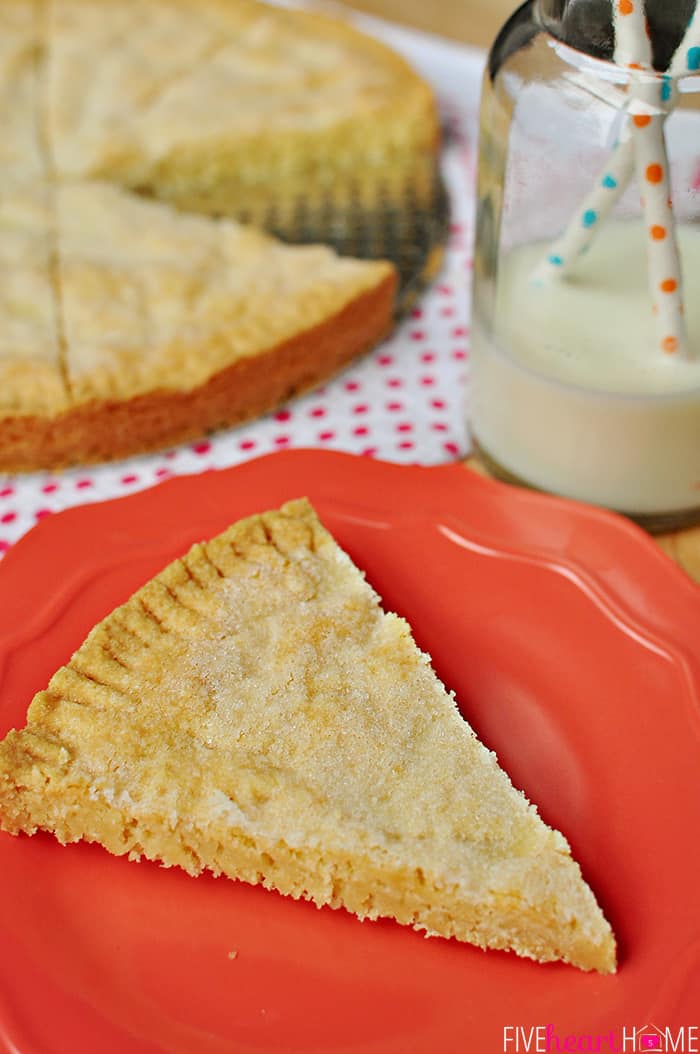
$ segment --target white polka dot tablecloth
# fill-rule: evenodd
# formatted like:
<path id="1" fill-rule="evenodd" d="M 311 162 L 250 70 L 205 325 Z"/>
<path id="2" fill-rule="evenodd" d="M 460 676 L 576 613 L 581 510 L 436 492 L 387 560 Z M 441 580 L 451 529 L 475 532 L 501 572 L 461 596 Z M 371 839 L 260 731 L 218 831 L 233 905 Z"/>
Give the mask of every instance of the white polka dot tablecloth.
<path id="1" fill-rule="evenodd" d="M 272 451 L 302 447 L 333 449 L 395 462 L 432 465 L 462 457 L 469 451 L 465 414 L 469 348 L 469 291 L 471 275 L 477 117 L 483 53 L 360 16 L 352 20 L 403 53 L 435 87 L 446 131 L 442 165 L 451 200 L 451 225 L 442 272 L 411 314 L 381 346 L 326 385 L 256 421 L 174 449 L 119 462 L 64 471 L 0 477 L 0 557 L 40 519 L 67 507 L 121 496 L 152 485 L 168 477 L 227 467 Z"/>

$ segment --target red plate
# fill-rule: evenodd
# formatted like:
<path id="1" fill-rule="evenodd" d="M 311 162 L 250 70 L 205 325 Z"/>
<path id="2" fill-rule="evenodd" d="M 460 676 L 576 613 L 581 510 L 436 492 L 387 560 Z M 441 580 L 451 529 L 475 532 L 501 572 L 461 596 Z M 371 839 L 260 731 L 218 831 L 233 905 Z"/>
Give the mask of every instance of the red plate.
<path id="1" fill-rule="evenodd" d="M 564 831 L 619 938 L 621 967 L 616 977 L 589 976 L 559 964 L 540 966 L 504 953 L 485 953 L 454 941 L 430 940 L 388 921 L 361 924 L 347 913 L 322 910 L 225 879 L 197 878 L 110 856 L 97 846 L 60 847 L 50 836 L 13 838 L 0 833 L 0 1051 L 5 1054 L 225 1054 L 244 1052 L 476 1052 L 523 1051 L 532 1026 L 552 1024 L 557 1036 L 622 1036 L 651 1022 L 662 1029 L 697 1026 L 700 1009 L 700 655 L 700 591 L 633 526 L 602 512 L 492 484 L 456 466 L 425 469 L 393 466 L 338 454 L 300 451 L 275 455 L 233 469 L 178 479 L 124 499 L 72 510 L 40 523 L 0 565 L 0 733 L 23 724 L 28 701 L 103 615 L 194 541 L 214 534 L 239 517 L 306 493 L 390 607 L 406 616 L 471 723 L 549 822 Z M 692 1030 L 677 1049 L 692 1050 Z M 597 1049 L 583 1037 L 573 1049 Z"/>

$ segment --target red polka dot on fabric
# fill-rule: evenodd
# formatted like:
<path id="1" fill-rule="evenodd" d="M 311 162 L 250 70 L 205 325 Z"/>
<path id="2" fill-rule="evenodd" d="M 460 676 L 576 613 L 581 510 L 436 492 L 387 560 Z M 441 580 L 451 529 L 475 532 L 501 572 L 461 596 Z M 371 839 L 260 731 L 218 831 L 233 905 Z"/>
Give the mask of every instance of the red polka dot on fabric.
<path id="1" fill-rule="evenodd" d="M 363 425 L 361 426 L 357 426 L 352 429 L 352 434 L 359 437 L 365 436 L 369 434 L 370 430 L 368 426 Z"/>
<path id="2" fill-rule="evenodd" d="M 455 349 L 452 353 L 452 358 L 457 361 L 462 361 L 466 359 L 467 355 L 466 351 L 462 349 Z"/>
<path id="3" fill-rule="evenodd" d="M 394 401 L 386 403 L 386 409 L 390 412 L 396 412 L 404 410 L 404 403 L 397 401 Z"/>
<path id="4" fill-rule="evenodd" d="M 35 512 L 35 518 L 37 521 L 43 519 L 52 514 L 52 509 L 42 508 Z"/>
<path id="5" fill-rule="evenodd" d="M 0 555 L 4 555 L 10 548 L 10 544 L 7 540 L 0 539 Z"/>
<path id="6" fill-rule="evenodd" d="M 246 451 L 254 449 L 257 445 L 255 440 L 251 439 L 244 439 L 239 442 L 239 449 Z"/>
<path id="7" fill-rule="evenodd" d="M 414 428 L 413 424 L 409 422 L 401 422 L 396 426 L 396 430 L 401 433 L 405 433 L 412 432 Z"/>
<path id="8" fill-rule="evenodd" d="M 452 296 L 454 293 L 453 287 L 447 284 L 443 284 L 438 286 L 437 285 L 437 290 L 441 295 L 446 296 Z"/>
<path id="9" fill-rule="evenodd" d="M 211 452 L 212 448 L 211 442 L 207 441 L 202 441 L 195 444 L 191 447 L 192 450 L 196 455 L 201 456 L 205 455 Z"/>
<path id="10" fill-rule="evenodd" d="M 443 422 L 435 422 L 431 425 L 432 431 L 444 432 L 448 431 L 448 425 Z"/>
<path id="11" fill-rule="evenodd" d="M 0 498 L 8 497 L 14 495 L 14 487 L 8 485 L 0 488 Z"/>
<path id="12" fill-rule="evenodd" d="M 419 307 L 414 307 L 410 313 L 412 318 L 423 318 L 423 310 Z"/>
<path id="13" fill-rule="evenodd" d="M 416 342 L 422 341 L 426 339 L 426 332 L 422 330 L 415 330 L 410 332 L 410 339 Z"/>
<path id="14" fill-rule="evenodd" d="M 50 494 L 56 492 L 59 488 L 58 482 L 54 481 L 49 481 L 41 487 L 42 493 L 46 494 Z"/>
<path id="15" fill-rule="evenodd" d="M 420 385 L 427 387 L 433 386 L 436 382 L 435 377 L 431 375 L 426 375 L 420 378 Z"/>
<path id="16" fill-rule="evenodd" d="M 291 419 L 292 414 L 290 410 L 286 409 L 278 410 L 274 415 L 274 419 L 279 422 L 285 422 Z"/>
<path id="17" fill-rule="evenodd" d="M 16 520 L 17 516 L 16 512 L 10 511 L 0 516 L 0 523 L 4 524 L 8 524 L 13 522 Z"/>
<path id="18" fill-rule="evenodd" d="M 398 388 L 403 387 L 404 382 L 401 378 L 395 377 L 387 379 L 386 383 L 388 387 L 394 388 Z"/>
<path id="19" fill-rule="evenodd" d="M 370 457 L 374 457 L 378 452 L 376 447 L 367 447 L 361 451 L 362 456 Z"/>
<path id="20" fill-rule="evenodd" d="M 280 447 L 288 445 L 291 441 L 290 436 L 286 435 L 280 435 L 275 437 L 273 441 L 275 445 Z"/>
<path id="21" fill-rule="evenodd" d="M 348 392 L 354 392 L 359 390 L 361 386 L 359 381 L 347 381 L 344 385 L 344 389 Z"/>
<path id="22" fill-rule="evenodd" d="M 166 467 L 159 467 L 155 472 L 155 476 L 159 479 L 163 479 L 173 475 L 170 469 Z"/>
<path id="23" fill-rule="evenodd" d="M 444 399 L 435 398 L 430 400 L 430 405 L 435 409 L 442 410 L 446 409 L 447 405 Z"/>
<path id="24" fill-rule="evenodd" d="M 421 354 L 420 361 L 424 363 L 430 363 L 434 362 L 436 358 L 436 354 L 433 352 L 426 352 Z"/>
<path id="25" fill-rule="evenodd" d="M 441 316 L 447 318 L 453 317 L 456 313 L 455 308 L 449 306 L 441 308 L 440 313 Z"/>
<path id="26" fill-rule="evenodd" d="M 383 354 L 377 357 L 377 363 L 383 367 L 392 365 L 394 361 L 394 356 L 387 354 Z"/>
<path id="27" fill-rule="evenodd" d="M 92 488 L 93 486 L 93 482 L 91 479 L 83 478 L 76 481 L 75 485 L 76 489 L 80 489 L 80 490 Z"/>
<path id="28" fill-rule="evenodd" d="M 398 445 L 399 450 L 409 450 L 414 449 L 414 442 L 407 440 L 403 440 Z"/>
<path id="29" fill-rule="evenodd" d="M 467 336 L 468 332 L 467 327 L 463 326 L 455 326 L 451 332 L 453 337 L 460 337 Z"/>
<path id="30" fill-rule="evenodd" d="M 326 430 L 319 433 L 318 436 L 319 441 L 324 442 L 329 442 L 335 438 L 335 432 L 332 430 Z"/>
<path id="31" fill-rule="evenodd" d="M 310 416 L 314 418 L 321 418 L 326 416 L 327 411 L 325 407 L 314 407 L 310 412 Z"/>
<path id="32" fill-rule="evenodd" d="M 352 412 L 357 415 L 366 414 L 369 410 L 369 405 L 362 403 L 364 404 L 357 404 L 352 408 Z"/>
<path id="33" fill-rule="evenodd" d="M 128 474 L 121 477 L 121 483 L 125 485 L 129 485 L 138 482 L 139 477 L 135 474 L 131 473 L 133 474 Z"/>
<path id="34" fill-rule="evenodd" d="M 443 445 L 444 450 L 448 453 L 457 456 L 459 453 L 459 448 L 457 444 L 453 442 L 445 442 Z"/>

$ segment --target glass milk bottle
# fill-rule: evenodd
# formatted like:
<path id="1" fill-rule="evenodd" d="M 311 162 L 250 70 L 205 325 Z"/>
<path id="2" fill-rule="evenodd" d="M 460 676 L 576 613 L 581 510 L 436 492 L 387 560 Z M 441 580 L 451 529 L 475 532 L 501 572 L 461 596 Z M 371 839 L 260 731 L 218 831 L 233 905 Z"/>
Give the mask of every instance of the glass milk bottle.
<path id="1" fill-rule="evenodd" d="M 621 511 L 654 531 L 700 522 L 700 37 L 700 14 L 688 0 L 530 0 L 509 20 L 491 51 L 482 96 L 470 416 L 473 440 L 482 459 L 496 476 Z"/>

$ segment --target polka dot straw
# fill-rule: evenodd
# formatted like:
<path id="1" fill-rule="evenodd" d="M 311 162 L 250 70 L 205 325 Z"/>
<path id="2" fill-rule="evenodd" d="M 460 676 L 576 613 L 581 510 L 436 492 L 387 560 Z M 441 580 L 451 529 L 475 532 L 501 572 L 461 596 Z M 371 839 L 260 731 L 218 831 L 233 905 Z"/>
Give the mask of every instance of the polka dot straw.
<path id="1" fill-rule="evenodd" d="M 696 9 L 659 90 L 656 78 L 635 88 L 631 106 L 632 120 L 625 136 L 620 142 L 569 226 L 551 247 L 532 278 L 538 284 L 570 275 L 580 257 L 589 247 L 601 222 L 606 218 L 626 188 L 634 170 L 639 184 L 648 236 L 648 269 L 657 344 L 664 353 L 689 355 L 683 308 L 681 261 L 672 206 L 669 167 L 664 134 L 665 119 L 676 98 L 675 79 L 700 69 L 700 17 Z M 640 70 L 652 68 L 652 54 L 644 0 L 612 0 L 615 35 L 615 62 Z"/>
<path id="2" fill-rule="evenodd" d="M 592 189 L 563 233 L 551 246 L 546 256 L 537 269 L 533 277 L 537 285 L 548 282 L 555 278 L 566 278 L 573 272 L 579 259 L 591 244 L 600 225 L 610 213 L 628 184 L 634 169 L 634 154 L 630 137 L 612 155 L 600 173 Z"/>
<path id="3" fill-rule="evenodd" d="M 666 115 L 663 102 L 664 90 L 660 93 L 655 79 L 635 85 L 631 106 L 634 167 L 641 196 L 646 229 L 649 284 L 657 347 L 666 354 L 688 354 L 687 335 L 683 311 L 681 261 L 672 207 L 669 165 L 664 130 Z M 648 70 L 652 68 L 652 50 L 648 30 L 644 0 L 614 0 L 615 56 L 617 63 Z"/>

